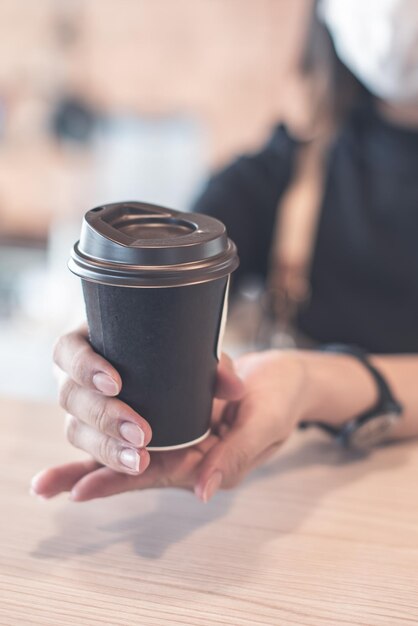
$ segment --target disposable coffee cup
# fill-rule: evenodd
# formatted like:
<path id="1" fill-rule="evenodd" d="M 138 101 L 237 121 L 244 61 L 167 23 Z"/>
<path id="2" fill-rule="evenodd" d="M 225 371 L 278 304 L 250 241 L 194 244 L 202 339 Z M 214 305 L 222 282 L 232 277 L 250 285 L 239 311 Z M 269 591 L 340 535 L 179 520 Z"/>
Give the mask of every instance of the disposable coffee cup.
<path id="1" fill-rule="evenodd" d="M 97 207 L 87 212 L 83 221 L 80 240 L 74 245 L 69 263 L 70 270 L 82 279 L 90 339 L 93 348 L 111 363 L 122 376 L 122 389 L 119 397 L 149 422 L 153 433 L 149 450 L 176 449 L 196 444 L 209 434 L 214 387 L 223 329 L 226 318 L 229 278 L 238 265 L 236 247 L 228 237 L 224 225 L 212 217 L 194 213 L 183 213 L 154 205 L 135 202 L 124 202 Z"/>

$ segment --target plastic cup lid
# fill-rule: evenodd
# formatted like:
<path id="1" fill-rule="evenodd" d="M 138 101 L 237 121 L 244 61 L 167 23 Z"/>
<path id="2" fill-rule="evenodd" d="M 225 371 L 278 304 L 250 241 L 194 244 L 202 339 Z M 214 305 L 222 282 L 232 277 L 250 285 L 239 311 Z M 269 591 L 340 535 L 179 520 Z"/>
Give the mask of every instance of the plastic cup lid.
<path id="1" fill-rule="evenodd" d="M 179 286 L 209 281 L 226 276 L 235 270 L 239 263 L 235 245 L 227 236 L 225 225 L 217 219 L 197 213 L 184 213 L 158 206 L 139 202 L 123 202 L 97 207 L 87 212 L 84 217 L 80 239 L 73 247 L 68 269 L 85 280 L 118 286 L 141 287 Z"/>

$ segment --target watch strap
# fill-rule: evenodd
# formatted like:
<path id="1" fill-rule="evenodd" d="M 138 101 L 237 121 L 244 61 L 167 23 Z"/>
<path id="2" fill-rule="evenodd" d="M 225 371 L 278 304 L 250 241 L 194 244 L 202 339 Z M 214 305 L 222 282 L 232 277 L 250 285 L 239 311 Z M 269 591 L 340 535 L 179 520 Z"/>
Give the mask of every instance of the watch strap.
<path id="1" fill-rule="evenodd" d="M 334 343 L 336 344 L 326 344 L 320 348 L 321 351 L 339 354 L 346 354 L 358 359 L 370 373 L 377 387 L 378 394 L 378 398 L 375 404 L 369 409 L 349 420 L 340 427 L 333 426 L 323 422 L 318 421 L 314 422 L 302 422 L 299 427 L 304 428 L 312 426 L 318 427 L 334 437 L 342 444 L 349 447 L 351 434 L 364 424 L 375 417 L 387 413 L 392 413 L 395 415 L 402 415 L 403 406 L 395 399 L 387 382 L 384 377 L 374 365 L 369 360 L 365 351 L 356 346 Z"/>

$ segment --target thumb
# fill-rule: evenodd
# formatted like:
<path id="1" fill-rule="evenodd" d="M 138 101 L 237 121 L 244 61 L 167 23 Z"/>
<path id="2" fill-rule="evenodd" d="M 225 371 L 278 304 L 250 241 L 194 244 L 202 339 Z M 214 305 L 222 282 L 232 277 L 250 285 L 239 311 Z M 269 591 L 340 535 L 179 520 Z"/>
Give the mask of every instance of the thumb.
<path id="1" fill-rule="evenodd" d="M 227 354 L 222 354 L 221 359 L 218 366 L 215 393 L 215 397 L 228 400 L 239 400 L 242 396 L 244 392 L 244 385 L 241 379 L 236 374 L 232 359 Z"/>
<path id="2" fill-rule="evenodd" d="M 221 487 L 227 488 L 236 486 L 250 469 L 256 464 L 257 460 L 267 448 L 272 448 L 275 442 L 272 428 L 265 415 L 258 415 L 252 414 L 250 419 L 243 420 L 237 419 L 223 439 L 213 446 L 203 459 L 199 467 L 194 491 L 197 497 L 206 503 L 215 493 Z"/>

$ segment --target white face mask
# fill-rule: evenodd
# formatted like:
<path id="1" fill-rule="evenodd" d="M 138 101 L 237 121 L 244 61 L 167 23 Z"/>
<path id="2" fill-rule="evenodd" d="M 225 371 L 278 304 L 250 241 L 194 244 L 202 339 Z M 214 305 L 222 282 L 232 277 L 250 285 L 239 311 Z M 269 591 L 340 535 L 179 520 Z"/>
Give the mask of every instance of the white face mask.
<path id="1" fill-rule="evenodd" d="M 341 60 L 364 85 L 376 96 L 392 102 L 418 104 L 418 0 L 320 0 L 318 7 L 318 15 L 327 27 L 333 39 L 336 51 Z"/>

